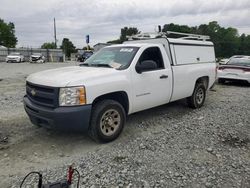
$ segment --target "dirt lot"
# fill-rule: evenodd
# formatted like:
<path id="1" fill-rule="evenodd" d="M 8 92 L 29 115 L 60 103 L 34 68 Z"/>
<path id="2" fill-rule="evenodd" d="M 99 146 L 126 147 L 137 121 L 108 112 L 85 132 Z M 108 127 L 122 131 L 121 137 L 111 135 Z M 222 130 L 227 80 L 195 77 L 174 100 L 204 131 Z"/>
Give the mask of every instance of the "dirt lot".
<path id="1" fill-rule="evenodd" d="M 250 86 L 242 84 L 215 85 L 215 91 L 208 91 L 207 100 L 203 108 L 196 110 L 189 109 L 183 100 L 131 115 L 128 119 L 127 124 L 121 136 L 114 142 L 107 144 L 97 144 L 85 135 L 74 133 L 61 133 L 38 128 L 31 124 L 23 109 L 22 98 L 25 93 L 25 79 L 31 72 L 71 65 L 64 63 L 29 64 L 27 63 L 13 64 L 0 63 L 0 183 L 0 187 L 17 187 L 24 176 L 32 170 L 41 171 L 45 176 L 45 181 L 65 178 L 67 166 L 74 162 L 81 175 L 81 187 L 216 187 L 250 187 Z M 25 187 L 33 187 L 35 180 L 30 178 Z"/>

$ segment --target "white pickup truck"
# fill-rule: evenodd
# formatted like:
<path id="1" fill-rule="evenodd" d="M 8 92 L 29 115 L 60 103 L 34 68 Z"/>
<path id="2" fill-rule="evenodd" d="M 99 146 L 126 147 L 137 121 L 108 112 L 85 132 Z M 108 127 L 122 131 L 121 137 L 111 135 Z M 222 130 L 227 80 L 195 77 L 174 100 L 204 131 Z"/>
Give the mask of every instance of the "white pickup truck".
<path id="1" fill-rule="evenodd" d="M 126 120 L 126 116 L 133 113 L 185 98 L 187 98 L 187 104 L 193 108 L 200 108 L 204 103 L 206 96 L 206 92 L 213 84 L 216 78 L 216 68 L 214 48 L 213 43 L 205 40 L 189 40 L 195 36 L 177 39 L 173 39 L 159 34 L 160 36 L 154 37 L 147 35 L 142 37 L 138 36 L 137 40 L 128 41 L 123 44 L 110 46 L 103 48 L 79 66 L 75 66 L 43 71 L 31 75 L 27 78 L 26 87 L 27 93 L 24 97 L 24 103 L 25 109 L 32 123 L 36 125 L 52 128 L 66 130 L 79 130 L 88 131 L 89 135 L 97 141 L 104 142 L 108 142 L 117 138 L 122 131 Z"/>

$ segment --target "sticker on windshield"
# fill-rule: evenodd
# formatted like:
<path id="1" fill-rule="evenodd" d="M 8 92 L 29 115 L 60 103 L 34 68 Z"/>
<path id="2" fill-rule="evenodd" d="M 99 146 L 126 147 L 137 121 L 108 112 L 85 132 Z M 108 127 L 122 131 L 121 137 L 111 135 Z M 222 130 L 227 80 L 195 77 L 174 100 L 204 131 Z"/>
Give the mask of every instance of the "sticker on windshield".
<path id="1" fill-rule="evenodd" d="M 132 52 L 133 50 L 133 48 L 122 48 L 121 47 L 120 52 Z"/>

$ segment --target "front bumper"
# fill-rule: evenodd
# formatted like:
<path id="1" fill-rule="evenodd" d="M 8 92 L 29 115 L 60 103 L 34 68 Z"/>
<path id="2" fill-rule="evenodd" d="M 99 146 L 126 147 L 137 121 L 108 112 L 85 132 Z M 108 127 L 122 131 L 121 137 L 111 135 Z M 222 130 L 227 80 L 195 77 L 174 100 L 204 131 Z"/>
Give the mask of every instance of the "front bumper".
<path id="1" fill-rule="evenodd" d="M 42 62 L 45 61 L 41 58 L 30 58 L 30 62 Z"/>
<path id="2" fill-rule="evenodd" d="M 27 96 L 24 96 L 24 107 L 32 123 L 36 125 L 48 128 L 64 131 L 86 131 L 88 130 L 91 113 L 92 106 L 90 105 L 79 106 L 71 107 L 60 107 L 53 109 L 40 106 L 37 105 L 33 103 L 29 100 Z"/>
<path id="3" fill-rule="evenodd" d="M 20 62 L 20 59 L 7 59 L 6 62 L 16 62 L 14 63 Z"/>

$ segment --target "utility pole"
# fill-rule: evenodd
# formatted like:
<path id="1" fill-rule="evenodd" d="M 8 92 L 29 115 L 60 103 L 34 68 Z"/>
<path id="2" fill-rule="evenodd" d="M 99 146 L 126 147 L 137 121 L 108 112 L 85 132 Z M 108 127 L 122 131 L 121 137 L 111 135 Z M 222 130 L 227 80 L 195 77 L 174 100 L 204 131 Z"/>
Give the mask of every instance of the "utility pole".
<path id="1" fill-rule="evenodd" d="M 56 33 L 56 26 L 55 17 L 54 20 L 54 32 L 55 44 L 55 48 L 57 48 L 57 44 Z"/>

